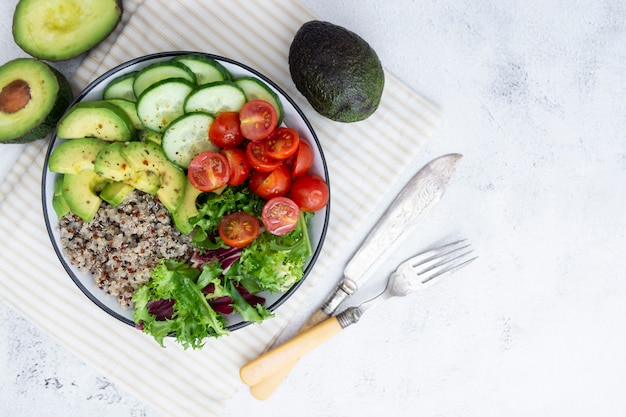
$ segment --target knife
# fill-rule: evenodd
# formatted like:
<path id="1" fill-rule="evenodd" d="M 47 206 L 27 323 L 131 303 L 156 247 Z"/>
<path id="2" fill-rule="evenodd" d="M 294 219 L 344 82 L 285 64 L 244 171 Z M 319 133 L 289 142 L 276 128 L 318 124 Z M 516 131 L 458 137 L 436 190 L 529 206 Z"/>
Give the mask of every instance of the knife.
<path id="1" fill-rule="evenodd" d="M 312 327 L 333 315 L 337 308 L 375 273 L 389 256 L 415 228 L 417 224 L 441 198 L 455 171 L 457 163 L 463 155 L 454 153 L 436 158 L 423 167 L 404 187 L 369 233 L 344 270 L 343 277 L 320 308 L 314 313 L 300 330 L 301 332 Z M 263 381 L 255 384 L 251 387 L 251 393 L 258 399 L 267 399 L 294 365 L 296 361 L 288 361 L 275 369 L 268 371 Z"/>

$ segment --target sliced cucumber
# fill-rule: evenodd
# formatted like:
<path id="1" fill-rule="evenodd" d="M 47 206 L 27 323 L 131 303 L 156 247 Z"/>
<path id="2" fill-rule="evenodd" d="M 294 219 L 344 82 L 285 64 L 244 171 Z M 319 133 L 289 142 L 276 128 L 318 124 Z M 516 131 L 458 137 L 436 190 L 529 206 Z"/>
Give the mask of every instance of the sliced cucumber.
<path id="1" fill-rule="evenodd" d="M 205 151 L 217 151 L 219 148 L 210 141 L 208 133 L 213 118 L 210 114 L 202 112 L 193 112 L 185 114 L 172 122 L 165 131 L 162 138 L 162 147 L 165 154 L 168 159 L 177 165 L 183 168 L 188 168 L 190 161 L 197 155 Z"/>
<path id="2" fill-rule="evenodd" d="M 142 123 L 146 129 L 162 133 L 170 122 L 181 116 L 184 112 L 184 105 L 186 97 L 194 90 L 194 84 L 187 80 L 180 78 L 173 79 L 166 79 L 151 85 L 138 97 L 137 106 L 137 113 Z"/>
<path id="3" fill-rule="evenodd" d="M 135 78 L 139 71 L 132 71 L 132 72 L 119 76 L 108 84 L 105 88 L 103 94 L 103 100 L 118 99 L 122 99 L 130 101 L 136 101 L 136 97 L 133 89 L 133 85 Z"/>
<path id="4" fill-rule="evenodd" d="M 136 102 L 127 100 L 115 98 L 116 99 L 110 99 L 104 100 L 117 106 L 121 109 L 128 115 L 134 126 L 136 130 L 141 130 L 144 128 L 137 114 L 136 109 Z"/>
<path id="5" fill-rule="evenodd" d="M 239 78 L 233 81 L 244 91 L 247 101 L 256 100 L 263 100 L 268 102 L 273 105 L 277 113 L 279 126 L 282 122 L 284 113 L 282 105 L 278 95 L 268 86 L 263 82 L 257 78 L 253 77 L 246 77 L 248 76 Z"/>
<path id="6" fill-rule="evenodd" d="M 215 115 L 222 112 L 229 111 L 238 112 L 246 102 L 246 97 L 244 91 L 234 83 L 229 81 L 223 81 L 204 85 L 197 87 L 187 98 L 184 105 L 185 112 L 203 111 Z"/>
<path id="7" fill-rule="evenodd" d="M 176 57 L 172 60 L 175 62 L 180 62 L 189 68 L 196 75 L 196 84 L 201 85 L 214 82 L 230 80 L 232 77 L 226 68 L 222 64 L 209 57 L 193 54 Z"/>
<path id="8" fill-rule="evenodd" d="M 182 78 L 194 84 L 196 83 L 195 75 L 188 67 L 183 64 L 173 61 L 166 61 L 164 62 L 158 62 L 147 66 L 139 71 L 133 84 L 134 94 L 138 97 L 150 86 L 163 80 L 174 78 Z"/>

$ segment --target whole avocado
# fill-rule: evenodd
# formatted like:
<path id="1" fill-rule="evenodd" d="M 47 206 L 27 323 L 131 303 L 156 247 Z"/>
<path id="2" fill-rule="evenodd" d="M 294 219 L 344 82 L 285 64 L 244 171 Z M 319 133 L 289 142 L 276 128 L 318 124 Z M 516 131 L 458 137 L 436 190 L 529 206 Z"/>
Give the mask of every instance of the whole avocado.
<path id="1" fill-rule="evenodd" d="M 375 112 L 380 102 L 384 86 L 384 72 L 378 56 L 368 43 L 358 35 L 340 26 L 328 22 L 318 21 L 309 21 L 298 30 L 290 47 L 289 56 L 290 73 L 296 87 L 305 97 L 317 112 L 332 120 L 342 122 L 354 122 L 364 120 Z"/>

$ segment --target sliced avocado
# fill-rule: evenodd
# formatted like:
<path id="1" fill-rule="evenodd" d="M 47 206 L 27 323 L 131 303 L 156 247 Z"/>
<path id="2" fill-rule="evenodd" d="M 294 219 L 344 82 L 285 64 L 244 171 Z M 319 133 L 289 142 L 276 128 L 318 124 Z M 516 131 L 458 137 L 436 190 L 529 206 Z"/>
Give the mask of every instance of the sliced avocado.
<path id="1" fill-rule="evenodd" d="M 161 133 L 150 130 L 143 130 L 140 135 L 140 139 L 143 141 L 149 141 L 154 143 L 161 146 L 163 134 Z"/>
<path id="2" fill-rule="evenodd" d="M 98 174 L 107 178 L 113 181 L 125 181 L 133 175 L 133 172 L 130 168 L 128 162 L 120 150 L 124 147 L 124 142 L 115 142 L 108 145 L 97 154 L 94 164 L 94 171 Z"/>
<path id="3" fill-rule="evenodd" d="M 54 68 L 45 63 L 32 58 L 19 58 L 0 65 L 0 143 L 24 143 L 43 138 L 53 132 L 57 123 L 70 104 L 73 97 L 71 88 L 66 78 Z"/>
<path id="4" fill-rule="evenodd" d="M 134 187 L 130 185 L 123 182 L 110 182 L 103 188 L 99 195 L 101 199 L 114 206 L 117 206 L 123 202 L 134 189 Z"/>
<path id="5" fill-rule="evenodd" d="M 199 214 L 196 203 L 197 197 L 203 193 L 192 185 L 188 178 L 186 180 L 186 184 L 183 198 L 177 210 L 172 213 L 172 218 L 177 229 L 182 233 L 187 235 L 191 233 L 194 227 L 190 224 L 189 220 L 193 217 Z"/>
<path id="6" fill-rule="evenodd" d="M 64 139 L 72 139 L 90 137 L 108 141 L 128 141 L 136 139 L 136 130 L 132 121 L 125 111 L 113 104 L 106 101 L 86 101 L 75 104 L 60 120 L 57 129 L 57 136 Z"/>
<path id="7" fill-rule="evenodd" d="M 125 112 L 129 117 L 132 123 L 136 130 L 143 130 L 144 128 L 137 114 L 136 109 L 136 102 L 118 98 L 114 99 L 110 99 L 104 100 L 117 106 Z"/>
<path id="8" fill-rule="evenodd" d="M 150 194 L 156 195 L 159 199 L 170 212 L 175 212 L 182 200 L 185 188 L 186 177 L 183 171 L 167 160 L 160 146 L 151 142 L 118 142 L 110 144 L 97 154 L 94 168 L 95 172 L 111 180 L 124 182 L 134 187 Z"/>
<path id="9" fill-rule="evenodd" d="M 63 187 L 64 175 L 59 175 L 55 178 L 54 187 L 54 191 L 52 201 L 52 205 L 55 212 L 58 217 L 62 217 L 71 211 L 68 205 L 63 196 Z"/>
<path id="10" fill-rule="evenodd" d="M 66 141 L 57 146 L 51 153 L 48 162 L 49 171 L 61 173 L 75 174 L 86 169 L 94 170 L 95 160 L 97 155 L 102 149 L 108 145 L 108 142 L 102 141 L 98 139 L 90 138 L 84 138 Z"/>
<path id="11" fill-rule="evenodd" d="M 90 222 L 96 214 L 102 202 L 101 198 L 98 196 L 97 191 L 109 181 L 88 168 L 76 174 L 65 174 L 63 177 L 62 195 L 71 211 L 86 222 Z"/>
<path id="12" fill-rule="evenodd" d="M 175 212 L 179 207 L 184 196 L 186 185 L 186 176 L 183 170 L 172 163 L 166 160 L 161 173 L 161 187 L 157 192 L 157 196 L 170 213 Z"/>
<path id="13" fill-rule="evenodd" d="M 366 119 L 378 108 L 384 87 L 384 72 L 380 61 L 376 53 L 366 41 L 353 32 L 328 22 L 316 21 L 308 21 L 298 30 L 291 44 L 288 57 L 290 73 L 295 85 L 318 113 L 332 120 L 343 122 L 354 122 Z"/>
<path id="14" fill-rule="evenodd" d="M 75 0 L 19 0 L 14 12 L 12 33 L 15 41 L 25 52 L 37 58 L 52 61 L 57 61 L 71 59 L 87 51 L 102 41 L 110 34 L 120 21 L 123 11 L 122 0 L 79 1 Z"/>
<path id="15" fill-rule="evenodd" d="M 113 181 L 122 182 L 128 184 L 137 189 L 155 196 L 161 185 L 161 180 L 158 174 L 155 170 L 149 170 L 148 165 L 144 166 L 138 161 L 139 155 L 130 159 L 127 158 L 126 147 L 130 144 L 141 144 L 142 142 L 115 142 L 110 144 L 100 151 L 96 157 L 94 167 L 94 171 L 98 174 Z"/>
<path id="16" fill-rule="evenodd" d="M 160 186 L 156 195 L 166 208 L 171 212 L 175 212 L 182 200 L 185 190 L 185 185 L 186 177 L 184 171 L 168 160 L 160 146 L 152 142 L 130 142 L 125 144 L 125 146 L 122 151 L 132 169 L 137 173 L 144 172 L 158 175 L 160 179 Z"/>

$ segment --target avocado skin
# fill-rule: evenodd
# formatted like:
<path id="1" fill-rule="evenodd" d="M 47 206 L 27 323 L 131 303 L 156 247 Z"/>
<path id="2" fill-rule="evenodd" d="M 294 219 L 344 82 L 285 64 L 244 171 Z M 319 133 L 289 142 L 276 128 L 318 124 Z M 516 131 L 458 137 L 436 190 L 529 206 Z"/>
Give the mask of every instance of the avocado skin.
<path id="1" fill-rule="evenodd" d="M 384 72 L 378 56 L 368 43 L 358 35 L 340 26 L 321 21 L 309 21 L 298 30 L 290 47 L 289 56 L 289 65 L 290 73 L 296 87 L 318 113 L 332 120 L 342 122 L 354 122 L 366 119 L 375 112 L 379 105 L 384 87 Z"/>
<path id="2" fill-rule="evenodd" d="M 43 115 L 40 123 L 34 126 L 28 131 L 18 136 L 5 140 L 0 140 L 0 144 L 20 144 L 32 142 L 39 139 L 43 139 L 54 131 L 57 123 L 61 118 L 71 103 L 74 97 L 72 89 L 66 77 L 55 68 L 45 62 L 37 60 L 33 58 L 18 58 L 14 61 L 27 64 L 31 61 L 36 61 L 44 65 L 55 77 L 58 84 L 57 97 L 54 105 L 47 115 Z"/>

